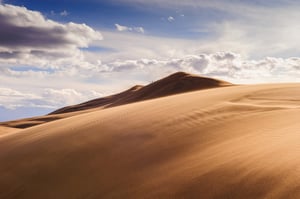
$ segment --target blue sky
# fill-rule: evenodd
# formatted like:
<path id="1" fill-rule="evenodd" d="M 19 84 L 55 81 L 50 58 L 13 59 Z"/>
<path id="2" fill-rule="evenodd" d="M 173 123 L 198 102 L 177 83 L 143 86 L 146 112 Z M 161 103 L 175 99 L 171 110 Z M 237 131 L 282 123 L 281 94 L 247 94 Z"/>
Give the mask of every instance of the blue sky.
<path id="1" fill-rule="evenodd" d="M 139 0 L 43 0 L 0 0 L 0 121 L 45 114 L 60 107 L 81 102 L 121 91 L 136 84 L 145 84 L 177 71 L 182 71 L 214 77 L 237 83 L 300 82 L 300 26 L 298 20 L 300 16 L 300 2 L 292 0 L 257 1 L 243 0 L 177 0 L 153 1 Z"/>
<path id="2" fill-rule="evenodd" d="M 6 1 L 5 2 L 20 6 L 24 6 L 29 9 L 33 10 L 37 10 L 41 12 L 50 19 L 56 20 L 62 22 L 69 22 L 84 23 L 98 29 L 114 30 L 116 23 L 128 26 L 133 26 L 142 27 L 147 30 L 147 34 L 169 37 L 192 38 L 207 36 L 206 31 L 200 32 L 194 31 L 195 24 L 203 24 L 203 30 L 207 21 L 214 22 L 218 22 L 230 17 L 230 14 L 213 8 L 204 8 L 164 7 L 158 8 L 155 6 L 150 6 L 139 3 L 131 3 L 125 2 L 97 0 L 79 1 L 61 1 L 49 0 L 43 1 L 33 0 L 29 1 L 19 0 Z M 63 17 L 59 14 L 66 11 L 67 15 Z M 173 17 L 174 19 L 170 24 L 169 17 Z"/>

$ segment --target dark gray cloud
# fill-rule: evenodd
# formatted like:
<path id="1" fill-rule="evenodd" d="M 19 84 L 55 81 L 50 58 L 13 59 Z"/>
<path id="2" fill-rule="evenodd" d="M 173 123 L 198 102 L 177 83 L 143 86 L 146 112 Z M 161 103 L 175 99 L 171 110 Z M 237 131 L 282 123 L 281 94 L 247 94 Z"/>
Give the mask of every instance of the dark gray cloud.
<path id="1" fill-rule="evenodd" d="M 22 53 L 18 51 L 13 51 L 9 52 L 0 52 L 0 59 L 7 59 L 20 58 L 22 57 Z"/>
<path id="2" fill-rule="evenodd" d="M 45 18 L 40 12 L 28 10 L 27 8 L 5 4 L 0 4 L 0 59 L 7 59 L 18 58 L 22 55 L 45 55 L 49 53 L 52 54 L 48 57 L 53 57 L 55 54 L 53 50 L 62 52 L 76 50 L 83 47 L 86 47 L 93 41 L 102 39 L 102 35 L 90 27 L 84 24 L 80 24 L 72 23 L 62 24 Z M 55 55 L 60 56 L 60 52 Z"/>
<path id="3" fill-rule="evenodd" d="M 31 47 L 50 48 L 54 48 L 58 46 L 61 46 L 74 44 L 74 42 L 65 37 L 69 33 L 61 27 L 35 27 L 33 26 L 21 27 L 9 22 L 10 22 L 8 18 L 1 15 L 0 12 L 0 45 L 8 48 L 13 47 Z"/>

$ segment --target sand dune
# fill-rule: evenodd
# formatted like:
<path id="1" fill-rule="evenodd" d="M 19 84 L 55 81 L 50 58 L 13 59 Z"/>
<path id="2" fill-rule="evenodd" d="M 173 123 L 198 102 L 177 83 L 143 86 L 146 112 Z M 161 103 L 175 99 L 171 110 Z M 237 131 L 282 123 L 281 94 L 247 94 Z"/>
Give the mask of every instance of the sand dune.
<path id="1" fill-rule="evenodd" d="M 232 86 L 232 84 L 227 82 L 211 78 L 203 77 L 182 72 L 178 72 L 173 74 L 162 79 L 145 86 L 137 85 L 123 92 L 113 95 L 93 100 L 76 105 L 69 106 L 61 108 L 47 115 L 30 118 L 26 118 L 18 120 L 5 122 L 0 122 L 0 126 L 16 128 L 26 128 L 42 124 L 56 120 L 88 112 L 94 111 L 98 109 L 102 109 L 131 103 L 165 96 L 197 90 L 207 89 L 211 88 L 228 86 Z"/>
<path id="2" fill-rule="evenodd" d="M 189 91 L 205 89 L 232 85 L 231 83 L 211 78 L 194 75 L 182 72 L 178 72 L 171 75 L 150 84 L 146 86 L 137 85 L 125 91 L 118 94 L 106 97 L 93 100 L 80 104 L 72 106 L 65 107 L 55 111 L 51 114 L 57 114 L 77 111 L 80 110 L 84 110 L 92 108 L 104 106 L 105 107 L 112 107 L 125 104 L 141 101 L 148 99 L 152 99 L 169 95 L 187 92 Z"/>
<path id="3" fill-rule="evenodd" d="M 97 110 L 97 107 L 96 109 L 90 109 L 81 111 L 66 113 L 59 114 L 55 114 L 40 116 L 29 118 L 27 118 L 15 120 L 3 122 L 0 122 L 0 128 L 13 128 L 23 129 L 43 124 L 57 120 L 67 118 L 72 116 L 77 115 L 88 112 L 91 112 Z M 102 109 L 101 107 L 98 109 Z"/>
<path id="4" fill-rule="evenodd" d="M 105 198 L 250 198 L 291 198 L 300 199 L 300 84 L 274 84 L 272 85 L 259 85 L 227 87 L 198 91 L 130 104 L 86 113 L 25 129 L 0 138 L 0 198 Z"/>
<path id="5" fill-rule="evenodd" d="M 12 128 L 8 127 L 0 126 L 0 137 L 17 131 L 20 129 Z"/>

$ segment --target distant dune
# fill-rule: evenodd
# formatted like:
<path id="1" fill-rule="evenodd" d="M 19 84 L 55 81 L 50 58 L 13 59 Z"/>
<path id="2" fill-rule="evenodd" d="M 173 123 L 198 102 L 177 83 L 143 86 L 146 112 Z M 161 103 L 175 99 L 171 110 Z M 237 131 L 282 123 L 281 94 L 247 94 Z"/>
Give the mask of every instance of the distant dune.
<path id="1" fill-rule="evenodd" d="M 169 76 L 145 86 L 137 85 L 123 92 L 113 95 L 93 100 L 76 105 L 69 106 L 61 108 L 49 114 L 50 115 L 36 117 L 0 123 L 0 126 L 3 126 L 17 128 L 26 128 L 52 121 L 59 119 L 68 117 L 92 111 L 96 108 L 100 109 L 112 107 L 136 102 L 181 93 L 198 90 L 227 86 L 231 86 L 231 83 L 211 78 L 203 77 L 182 72 L 178 72 Z"/>
<path id="2" fill-rule="evenodd" d="M 133 103 L 105 109 L 92 109 L 88 112 L 10 133 L 0 137 L 0 198 L 25 199 L 42 198 L 46 199 L 61 198 L 109 198 L 150 198 L 178 198 L 257 199 L 300 199 L 300 84 L 267 84 L 265 85 L 251 85 L 219 87 Z M 146 87 L 136 87 L 133 92 L 137 92 Z M 145 96 L 151 96 L 154 91 L 150 92 Z"/>

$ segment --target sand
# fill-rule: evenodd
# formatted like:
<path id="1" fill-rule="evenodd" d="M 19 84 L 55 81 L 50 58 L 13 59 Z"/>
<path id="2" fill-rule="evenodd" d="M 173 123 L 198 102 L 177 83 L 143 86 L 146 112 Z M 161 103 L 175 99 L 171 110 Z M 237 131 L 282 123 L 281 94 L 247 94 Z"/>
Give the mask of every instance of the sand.
<path id="1" fill-rule="evenodd" d="M 14 132 L 18 131 L 20 129 L 7 127 L 3 126 L 0 126 L 0 137 L 3 137 L 1 136 L 7 135 Z"/>
<path id="2" fill-rule="evenodd" d="M 14 132 L 0 138 L 0 198 L 20 198 L 24 199 L 43 198 L 179 198 L 276 198 L 300 198 L 300 84 L 267 84 L 265 85 L 235 86 L 210 89 L 181 94 L 119 106 L 107 109 L 92 111 Z"/>
<path id="3" fill-rule="evenodd" d="M 113 107 L 136 102 L 177 94 L 198 90 L 208 89 L 212 88 L 234 86 L 230 83 L 225 81 L 220 80 L 191 74 L 183 72 L 177 72 L 166 77 L 151 83 L 145 86 L 137 85 L 129 89 L 119 93 L 112 95 L 95 99 L 89 101 L 74 105 L 63 107 L 47 115 L 21 119 L 17 120 L 4 122 L 0 122 L 0 126 L 25 129 L 26 128 L 69 117 L 80 114 Z"/>

